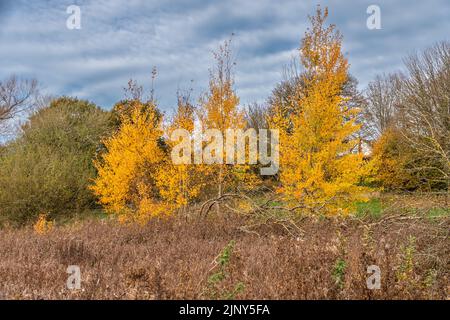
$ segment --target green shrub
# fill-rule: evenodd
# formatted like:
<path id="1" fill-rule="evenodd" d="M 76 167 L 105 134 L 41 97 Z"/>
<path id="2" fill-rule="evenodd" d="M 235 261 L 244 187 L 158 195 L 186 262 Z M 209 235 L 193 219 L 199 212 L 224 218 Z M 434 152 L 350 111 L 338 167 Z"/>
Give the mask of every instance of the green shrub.
<path id="1" fill-rule="evenodd" d="M 92 161 L 96 154 L 101 148 L 101 139 L 110 132 L 110 117 L 109 113 L 86 101 L 64 97 L 54 100 L 48 107 L 41 109 L 31 116 L 27 124 L 23 126 L 21 135 L 5 147 L 0 154 L 0 216 L 3 222 L 7 221 L 13 224 L 21 225 L 34 220 L 41 213 L 47 213 L 50 218 L 80 212 L 95 206 L 95 199 L 93 195 L 87 188 L 96 173 Z"/>
<path id="2" fill-rule="evenodd" d="M 207 287 L 204 293 L 208 298 L 213 299 L 217 299 L 234 300 L 238 294 L 242 292 L 245 288 L 244 282 L 239 282 L 234 285 L 233 289 L 227 290 L 222 287 L 224 281 L 229 275 L 228 269 L 230 261 L 235 245 L 235 240 L 231 240 L 222 250 L 218 256 L 216 260 L 216 266 L 218 269 L 217 271 L 209 275 L 207 282 Z"/>
<path id="3" fill-rule="evenodd" d="M 341 289 L 343 288 L 344 284 L 345 271 L 347 266 L 346 261 L 341 258 L 339 258 L 335 263 L 332 273 L 333 278 L 337 286 Z"/>
<path id="4" fill-rule="evenodd" d="M 356 202 L 355 204 L 356 212 L 356 216 L 361 218 L 365 217 L 369 217 L 378 218 L 382 215 L 383 211 L 383 207 L 381 201 L 377 198 L 373 198 L 366 202 Z"/>

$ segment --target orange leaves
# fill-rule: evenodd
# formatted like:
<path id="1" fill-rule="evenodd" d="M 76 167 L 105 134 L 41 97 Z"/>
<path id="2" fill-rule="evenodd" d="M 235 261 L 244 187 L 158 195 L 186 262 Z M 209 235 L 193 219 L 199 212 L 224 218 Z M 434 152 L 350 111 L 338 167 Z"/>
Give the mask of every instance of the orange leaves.
<path id="1" fill-rule="evenodd" d="M 389 190 L 392 189 L 412 189 L 417 188 L 420 184 L 420 177 L 416 176 L 411 168 L 412 164 L 414 164 L 415 156 L 411 148 L 404 140 L 402 133 L 394 129 L 389 129 L 383 133 L 379 139 L 375 143 L 373 149 L 373 164 L 376 178 L 375 180 L 380 186 Z"/>
<path id="2" fill-rule="evenodd" d="M 203 165 L 185 164 L 174 164 L 173 159 L 167 158 L 163 165 L 159 167 L 156 176 L 156 185 L 162 198 L 166 203 L 170 203 L 173 209 L 184 208 L 189 204 L 198 199 L 201 195 L 201 191 L 206 186 L 207 177 L 209 172 L 207 166 Z M 178 106 L 177 111 L 167 129 L 167 136 L 172 137 L 173 130 L 184 129 L 192 136 L 194 132 L 195 113 L 196 109 L 190 102 L 188 97 L 184 97 L 178 96 Z M 168 156 L 180 142 L 169 139 L 167 143 L 169 151 Z M 191 141 L 187 141 L 190 147 L 189 149 L 192 150 Z M 191 152 L 185 155 L 191 157 Z"/>
<path id="3" fill-rule="evenodd" d="M 354 143 L 352 136 L 359 128 L 355 123 L 356 110 L 349 109 L 346 105 L 346 100 L 342 96 L 342 88 L 348 77 L 348 63 L 341 51 L 341 35 L 332 26 L 324 27 L 328 13 L 326 9 L 323 14 L 319 7 L 315 16 L 310 18 L 312 26 L 306 33 L 301 46 L 301 60 L 306 70 L 302 75 L 304 88 L 304 93 L 298 103 L 299 109 L 289 114 L 290 128 L 286 130 L 285 122 L 275 117 L 271 123 L 282 124 L 279 128 L 281 133 L 280 140 L 281 171 L 280 178 L 282 189 L 287 198 L 292 198 L 314 208 L 325 208 L 328 213 L 345 213 L 342 209 L 353 199 L 357 199 L 365 189 L 357 185 L 366 171 L 361 154 L 350 153 Z"/>
<path id="4" fill-rule="evenodd" d="M 170 150 L 173 146 L 173 142 L 164 140 L 165 135 L 170 136 L 171 131 L 178 128 L 182 128 L 192 132 L 194 125 L 194 109 L 192 105 L 179 102 L 179 107 L 173 121 L 164 131 L 162 125 L 162 117 L 156 106 L 133 101 L 130 108 L 120 112 L 120 125 L 118 131 L 104 143 L 107 150 L 95 164 L 98 171 L 98 176 L 91 188 L 99 198 L 100 202 L 108 211 L 119 215 L 119 221 L 125 222 L 130 221 L 144 223 L 152 217 L 167 215 L 177 209 L 185 206 L 200 195 L 200 191 L 204 185 L 204 166 L 184 165 L 174 165 L 170 158 Z"/>
<path id="5" fill-rule="evenodd" d="M 116 134 L 105 142 L 107 151 L 96 164 L 99 174 L 92 188 L 107 209 L 138 221 L 144 221 L 149 217 L 163 215 L 184 207 L 214 192 L 221 196 L 227 191 L 254 187 L 261 182 L 249 162 L 238 164 L 226 158 L 233 152 L 223 152 L 223 144 L 218 147 L 212 142 L 213 138 L 226 136 L 229 129 L 236 131 L 246 129 L 244 114 L 239 108 L 239 98 L 235 92 L 230 45 L 228 40 L 215 54 L 216 66 L 211 71 L 208 91 L 200 100 L 198 110 L 186 99 L 179 97 L 177 111 L 171 122 L 163 130 L 161 115 L 153 104 L 136 104 L 130 111 L 128 103 L 116 111 L 122 115 L 120 128 Z M 359 127 L 355 122 L 359 111 L 348 106 L 342 91 L 348 78 L 348 61 L 341 52 L 342 38 L 333 25 L 324 26 L 329 12 L 318 9 L 316 15 L 310 18 L 312 26 L 306 33 L 301 46 L 301 60 L 305 68 L 288 100 L 293 102 L 287 110 L 283 105 L 273 109 L 269 123 L 273 129 L 279 129 L 279 143 L 273 148 L 280 151 L 280 174 L 281 190 L 289 201 L 301 202 L 315 211 L 320 208 L 331 214 L 346 214 L 350 202 L 363 199 L 362 195 L 366 190 L 358 184 L 368 171 L 361 154 L 351 153 L 356 143 L 353 138 Z M 172 161 L 172 153 L 182 158 L 208 154 L 215 160 L 208 164 L 199 164 L 203 161 Z M 230 140 L 226 138 L 227 147 L 238 144 L 234 137 Z M 250 147 L 242 148 L 241 155 L 250 156 Z M 200 134 L 201 139 L 190 139 Z M 180 128 L 183 133 L 183 138 L 178 133 Z"/>
<path id="6" fill-rule="evenodd" d="M 145 185 L 146 197 L 153 198 L 157 195 L 154 185 L 154 175 L 158 167 L 162 162 L 165 155 L 159 144 L 162 132 L 156 108 L 142 110 L 142 105 L 136 104 L 129 115 L 123 113 L 119 130 L 110 138 L 104 141 L 107 152 L 98 160 L 94 162 L 98 172 L 98 176 L 91 188 L 108 211 L 124 214 L 143 211 L 142 204 L 142 189 Z M 148 212 L 149 216 L 154 213 Z"/>
<path id="7" fill-rule="evenodd" d="M 232 60 L 231 44 L 231 40 L 224 43 L 214 55 L 217 64 L 210 74 L 209 90 L 205 96 L 201 99 L 199 114 L 201 123 L 203 128 L 219 130 L 222 136 L 226 136 L 226 129 L 245 129 L 244 113 L 238 108 L 239 102 L 239 98 L 236 94 L 233 87 L 234 83 L 233 72 L 232 68 L 235 64 Z M 249 185 L 254 186 L 257 180 L 246 165 L 227 165 L 225 152 L 219 157 L 223 157 L 222 164 L 209 165 L 210 174 L 213 179 L 209 179 L 211 188 L 217 186 L 219 197 L 224 192 L 226 188 L 235 187 L 237 183 L 244 187 L 247 185 L 239 183 L 245 180 Z"/>
<path id="8" fill-rule="evenodd" d="M 49 220 L 48 219 L 48 215 L 44 213 L 45 214 L 40 214 L 38 219 L 34 225 L 33 226 L 34 231 L 38 234 L 40 235 L 44 235 L 50 232 L 53 228 L 54 222 Z"/>
<path id="9" fill-rule="evenodd" d="M 204 190 L 219 189 L 219 193 L 224 190 L 225 184 L 238 183 L 245 185 L 254 185 L 254 179 L 245 179 L 251 170 L 244 166 L 229 166 L 225 164 L 206 165 L 202 164 L 182 164 L 174 163 L 170 156 L 180 142 L 168 139 L 176 129 L 181 129 L 193 136 L 196 110 L 187 97 L 179 96 L 177 112 L 170 123 L 163 130 L 161 114 L 152 103 L 142 103 L 138 100 L 127 101 L 116 107 L 115 111 L 119 116 L 118 122 L 119 128 L 115 134 L 104 142 L 107 151 L 95 164 L 99 174 L 91 188 L 108 211 L 119 214 L 121 221 L 133 221 L 144 222 L 150 217 L 163 215 L 184 207 L 204 196 Z M 220 49 L 216 56 L 217 64 L 215 71 L 211 75 L 209 91 L 201 102 L 198 120 L 204 128 L 217 129 L 222 135 L 230 128 L 245 128 L 244 115 L 238 108 L 239 99 L 234 92 L 228 41 Z M 205 145 L 199 145 L 203 149 Z"/>
<path id="10" fill-rule="evenodd" d="M 334 24 L 327 27 L 324 25 L 328 16 L 328 11 L 327 7 L 323 12 L 319 6 L 315 16 L 310 17 L 311 27 L 306 32 L 302 41 L 300 52 L 301 52 L 301 62 L 308 71 L 307 75 L 309 79 L 320 77 L 322 81 L 328 77 L 337 78 L 338 82 L 340 81 L 344 82 L 347 76 L 348 62 L 341 53 L 342 39 L 340 32 L 336 30 Z M 329 84 L 339 84 L 332 81 Z M 340 90 L 340 87 L 335 87 L 335 90 Z"/>

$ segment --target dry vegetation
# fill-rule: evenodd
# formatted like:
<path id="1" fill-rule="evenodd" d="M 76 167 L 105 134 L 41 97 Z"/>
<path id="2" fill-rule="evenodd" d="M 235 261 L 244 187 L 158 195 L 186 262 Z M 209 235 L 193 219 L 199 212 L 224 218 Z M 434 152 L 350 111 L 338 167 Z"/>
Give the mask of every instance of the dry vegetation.
<path id="1" fill-rule="evenodd" d="M 338 218 L 303 217 L 299 223 L 304 234 L 296 238 L 288 235 L 281 226 L 265 225 L 257 230 L 260 236 L 242 231 L 238 227 L 249 223 L 242 215 L 228 214 L 213 214 L 204 219 L 194 215 L 186 217 L 177 216 L 166 219 L 154 219 L 144 226 L 118 224 L 111 220 L 94 219 L 57 227 L 42 236 L 30 228 L 0 230 L 0 296 L 6 299 L 204 299 L 217 298 L 264 299 L 448 299 L 449 280 L 448 263 L 449 251 L 448 232 L 450 223 L 446 196 L 432 199 L 409 196 L 407 203 L 415 203 L 415 211 L 394 207 L 405 197 L 391 196 L 381 199 L 385 210 L 382 215 L 348 219 Z M 381 268 L 381 290 L 368 290 L 366 286 L 366 267 L 374 263 Z M 79 265 L 81 270 L 81 290 L 70 291 L 66 286 L 68 265 Z M 443 215 L 433 215 L 431 208 L 442 208 Z"/>
<path id="2" fill-rule="evenodd" d="M 153 94 L 156 69 L 152 70 L 152 87 L 148 100 L 141 85 L 130 79 L 125 98 L 106 111 L 87 101 L 62 96 L 43 104 L 35 81 L 12 77 L 0 83 L 0 144 L 0 185 L 0 298 L 13 299 L 449 299 L 449 273 L 450 117 L 450 43 L 445 41 L 406 59 L 405 72 L 379 77 L 369 84 L 367 92 L 359 92 L 356 79 L 350 75 L 341 32 L 327 22 L 328 10 L 318 6 L 301 41 L 297 57 L 300 68 L 276 86 L 266 104 L 247 107 L 241 104 L 234 80 L 234 57 L 230 40 L 224 42 L 214 54 L 215 63 L 209 71 L 209 87 L 199 97 L 191 97 L 192 90 L 177 92 L 177 104 L 173 114 L 163 112 Z M 67 286 L 67 268 L 74 265 L 81 269 L 81 288 L 71 291 Z M 381 289 L 367 289 L 368 266 L 377 265 L 381 271 Z M 16 133 L 10 122 L 20 123 L 28 117 Z M 270 140 L 263 138 L 266 129 L 270 129 Z M 270 157 L 261 154 L 269 146 Z M 274 171 L 264 172 L 269 163 Z"/>

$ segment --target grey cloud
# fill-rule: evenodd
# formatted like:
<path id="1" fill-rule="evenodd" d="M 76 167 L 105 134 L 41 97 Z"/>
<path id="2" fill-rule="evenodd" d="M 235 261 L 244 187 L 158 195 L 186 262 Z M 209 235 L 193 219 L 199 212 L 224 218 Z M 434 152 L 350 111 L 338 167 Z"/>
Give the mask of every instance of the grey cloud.
<path id="1" fill-rule="evenodd" d="M 285 1 L 253 0 L 208 1 L 196 0 L 172 1 L 149 1 L 137 0 L 95 1 L 91 0 L 67 1 L 46 0 L 13 2 L 2 0 L 0 7 L 2 22 L 0 34 L 0 78 L 12 73 L 37 77 L 51 93 L 74 95 L 88 99 L 108 108 L 123 96 L 122 90 L 130 76 L 148 85 L 152 66 L 158 67 L 157 96 L 163 108 L 174 106 L 176 88 L 190 86 L 192 78 L 196 95 L 206 89 L 208 81 L 208 69 L 212 63 L 211 51 L 222 41 L 233 33 L 237 59 L 236 86 L 243 104 L 256 100 L 263 101 L 281 78 L 282 68 L 295 54 L 307 25 L 307 15 L 314 12 L 316 2 L 292 0 Z M 366 8 L 374 1 L 346 1 L 331 0 L 320 2 L 324 6 L 329 6 L 331 20 L 344 34 L 344 47 L 351 64 L 351 71 L 359 80 L 362 87 L 378 73 L 393 71 L 402 67 L 402 57 L 416 49 L 422 49 L 437 41 L 447 39 L 450 28 L 450 4 L 447 0 L 413 1 L 377 1 L 382 13 L 382 30 L 367 30 L 366 25 Z M 67 18 L 66 7 L 74 3 L 82 7 L 82 30 L 69 30 L 64 26 Z"/>

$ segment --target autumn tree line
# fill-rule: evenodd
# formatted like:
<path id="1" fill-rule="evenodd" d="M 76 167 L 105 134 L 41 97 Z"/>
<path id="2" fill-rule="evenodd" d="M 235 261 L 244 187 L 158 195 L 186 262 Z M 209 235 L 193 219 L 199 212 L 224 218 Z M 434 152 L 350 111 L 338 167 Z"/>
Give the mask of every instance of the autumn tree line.
<path id="1" fill-rule="evenodd" d="M 210 70 L 209 89 L 199 97 L 192 97 L 192 90 L 178 91 L 176 111 L 171 114 L 162 112 L 152 90 L 147 98 L 142 87 L 130 79 L 124 100 L 115 104 L 111 111 L 104 110 L 90 102 L 70 97 L 47 98 L 40 95 L 37 81 L 24 80 L 13 76 L 0 83 L 0 215 L 2 224 L 22 225 L 34 221 L 44 213 L 49 219 L 70 217 L 101 208 L 124 221 L 147 222 L 151 217 L 190 212 L 195 205 L 205 212 L 215 209 L 256 213 L 271 209 L 283 210 L 295 214 L 351 215 L 355 202 L 367 200 L 373 190 L 416 191 L 449 190 L 450 170 L 450 42 L 441 42 L 421 52 L 406 58 L 404 71 L 377 76 L 362 93 L 357 89 L 357 80 L 349 72 L 349 61 L 342 51 L 342 36 L 335 26 L 327 23 L 328 10 L 317 8 L 301 41 L 297 59 L 285 69 L 283 80 L 275 87 L 266 103 L 241 106 L 234 79 L 234 63 L 230 40 L 223 43 L 214 54 L 215 64 Z M 197 124 L 225 133 L 226 129 L 276 129 L 279 133 L 279 172 L 272 176 L 260 176 L 257 164 L 227 164 L 225 160 L 211 163 L 174 164 L 170 155 L 177 141 L 170 138 L 173 131 L 182 128 L 193 135 Z M 256 190 L 268 190 L 277 198 L 277 202 L 251 197 Z M 208 140 L 196 147 L 208 149 Z M 152 73 L 152 83 L 156 77 L 155 68 Z"/>

